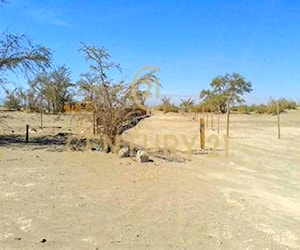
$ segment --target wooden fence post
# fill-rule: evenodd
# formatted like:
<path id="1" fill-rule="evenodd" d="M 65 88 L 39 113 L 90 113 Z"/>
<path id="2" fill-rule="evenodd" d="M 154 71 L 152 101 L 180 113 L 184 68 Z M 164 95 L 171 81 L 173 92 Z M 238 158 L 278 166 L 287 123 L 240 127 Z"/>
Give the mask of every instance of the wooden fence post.
<path id="1" fill-rule="evenodd" d="M 280 115 L 279 102 L 277 102 L 277 119 L 278 133 L 278 139 L 282 138 L 281 137 L 280 132 Z"/>
<path id="2" fill-rule="evenodd" d="M 29 125 L 26 125 L 26 143 L 28 143 L 29 139 Z"/>
<path id="3" fill-rule="evenodd" d="M 94 107 L 93 110 L 93 114 L 92 112 L 93 116 L 93 135 L 97 134 L 96 133 L 96 117 Z"/>
<path id="4" fill-rule="evenodd" d="M 214 130 L 214 126 L 213 115 L 213 111 L 211 107 L 211 130 Z"/>
<path id="5" fill-rule="evenodd" d="M 200 120 L 200 148 L 201 150 L 205 149 L 205 121 L 202 117 Z"/>
<path id="6" fill-rule="evenodd" d="M 40 119 L 41 125 L 41 129 L 43 129 L 43 112 L 41 108 L 41 111 L 40 116 L 41 114 Z"/>
<path id="7" fill-rule="evenodd" d="M 218 135 L 220 131 L 220 111 L 218 107 L 218 122 L 217 120 L 218 124 Z"/>

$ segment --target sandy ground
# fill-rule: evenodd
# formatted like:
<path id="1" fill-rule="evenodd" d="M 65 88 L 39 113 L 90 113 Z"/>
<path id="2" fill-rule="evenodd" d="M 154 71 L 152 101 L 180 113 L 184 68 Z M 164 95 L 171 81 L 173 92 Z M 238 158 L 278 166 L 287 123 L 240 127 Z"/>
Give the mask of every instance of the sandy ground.
<path id="1" fill-rule="evenodd" d="M 216 131 L 216 115 L 214 119 L 214 130 L 211 130 L 210 119 L 206 131 L 206 146 L 209 150 L 204 153 L 199 151 L 199 124 L 188 116 L 177 114 L 157 114 L 140 122 L 136 127 L 124 133 L 122 138 L 144 147 L 150 152 L 153 162 L 139 163 L 130 158 L 121 159 L 115 154 L 91 151 L 73 152 L 59 140 L 43 137 L 47 135 L 54 135 L 59 132 L 86 133 L 89 122 L 78 126 L 78 121 L 70 115 L 60 116 L 44 115 L 44 129 L 39 131 L 39 114 L 28 114 L 17 112 L 5 113 L 1 111 L 0 143 L 0 249 L 263 249 L 300 249 L 300 110 L 282 114 L 281 140 L 277 139 L 276 117 L 267 115 L 231 115 L 231 138 L 226 142 L 223 137 L 225 130 L 225 117 L 221 115 L 220 134 Z M 30 143 L 24 144 L 24 128 L 27 123 L 38 131 L 30 134 Z M 162 159 L 158 157 L 161 153 L 170 158 Z"/>

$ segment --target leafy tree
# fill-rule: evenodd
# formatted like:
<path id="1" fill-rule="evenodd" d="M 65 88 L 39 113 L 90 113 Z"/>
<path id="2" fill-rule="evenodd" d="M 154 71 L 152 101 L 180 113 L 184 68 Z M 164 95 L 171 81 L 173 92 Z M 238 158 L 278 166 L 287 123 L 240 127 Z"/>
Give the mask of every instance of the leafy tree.
<path id="1" fill-rule="evenodd" d="M 6 94 L 6 98 L 4 102 L 4 106 L 7 108 L 12 109 L 20 109 L 21 107 L 22 100 L 21 99 L 20 94 L 18 90 L 19 89 L 15 89 L 11 91 L 7 90 L 5 90 Z"/>
<path id="2" fill-rule="evenodd" d="M 215 93 L 213 91 L 209 90 L 202 90 L 200 94 L 200 100 L 202 101 L 201 106 L 203 108 L 206 110 L 210 110 L 213 109 L 219 111 L 217 112 L 225 113 L 226 111 L 226 99 L 224 95 Z"/>
<path id="3" fill-rule="evenodd" d="M 55 100 L 55 106 L 54 113 L 63 112 L 64 103 L 72 101 L 73 95 L 71 88 L 75 86 L 72 82 L 70 76 L 70 70 L 66 66 L 62 66 L 56 69 L 55 69 L 51 72 L 50 77 L 52 83 Z"/>
<path id="4" fill-rule="evenodd" d="M 50 112 L 51 111 L 52 93 L 50 96 L 50 87 L 51 85 L 48 73 L 44 72 L 39 74 L 33 79 L 28 82 L 29 90 L 28 88 L 27 94 L 28 104 L 28 108 L 32 111 L 36 111 L 40 110 L 42 106 L 48 111 Z"/>
<path id="5" fill-rule="evenodd" d="M 51 112 L 56 114 L 63 111 L 64 104 L 69 101 L 72 101 L 72 97 L 73 95 L 70 89 L 74 86 L 70 78 L 70 70 L 64 66 L 58 67 L 60 68 L 55 69 L 49 73 L 45 72 L 38 75 L 32 80 L 29 83 L 30 88 L 29 93 L 32 105 L 34 110 L 39 110 L 41 105 Z"/>
<path id="6" fill-rule="evenodd" d="M 252 84 L 244 79 L 244 77 L 237 73 L 231 74 L 226 74 L 222 76 L 215 77 L 212 81 L 210 85 L 212 90 L 206 93 L 210 94 L 207 100 L 213 102 L 221 101 L 225 101 L 226 105 L 227 123 L 226 134 L 229 138 L 229 125 L 230 111 L 232 106 L 237 103 L 241 103 L 244 101 L 242 97 L 244 93 L 248 93 L 252 91 Z"/>
<path id="7" fill-rule="evenodd" d="M 187 98 L 189 99 L 181 99 L 180 107 L 183 108 L 184 112 L 186 112 L 190 111 L 194 104 L 194 100 L 191 98 Z"/>
<path id="8" fill-rule="evenodd" d="M 27 106 L 28 102 L 27 93 L 26 95 L 26 90 L 25 90 L 21 87 L 19 88 L 18 89 L 18 95 L 20 99 L 21 103 L 21 108 L 25 109 Z"/>

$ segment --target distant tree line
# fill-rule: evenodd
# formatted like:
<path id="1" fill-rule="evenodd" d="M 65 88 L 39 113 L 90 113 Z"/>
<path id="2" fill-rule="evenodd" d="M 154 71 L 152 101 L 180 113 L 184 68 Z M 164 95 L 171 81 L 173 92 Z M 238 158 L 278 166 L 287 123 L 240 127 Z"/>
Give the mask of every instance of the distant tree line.
<path id="1" fill-rule="evenodd" d="M 277 102 L 279 105 L 279 112 L 281 113 L 287 110 L 296 109 L 298 104 L 294 101 L 283 98 L 276 100 L 272 98 L 271 98 L 267 104 L 263 104 L 255 105 L 256 104 L 250 105 L 241 105 L 233 107 L 233 111 L 243 114 L 249 114 L 253 113 L 260 114 L 277 114 Z"/>
<path id="2" fill-rule="evenodd" d="M 18 87 L 12 90 L 5 89 L 6 95 L 6 99 L 4 103 L 4 106 L 11 109 L 19 109 L 31 111 L 41 111 L 56 114 L 64 111 L 63 108 L 65 103 L 73 100 L 75 84 L 72 83 L 70 77 L 70 70 L 64 66 L 62 66 L 47 72 L 45 71 L 37 74 L 34 78 L 28 81 L 27 88 L 22 87 Z"/>
<path id="3" fill-rule="evenodd" d="M 199 97 L 199 103 L 196 105 L 194 99 L 190 98 L 186 99 L 181 99 L 179 106 L 174 105 L 169 97 L 164 96 L 161 101 L 162 102 L 157 108 L 165 113 L 172 112 L 203 112 L 226 113 L 226 135 L 229 137 L 230 114 L 232 111 L 247 114 L 253 113 L 262 114 L 277 114 L 277 104 L 279 104 L 279 112 L 282 112 L 288 109 L 296 109 L 297 105 L 295 101 L 282 98 L 278 100 L 271 99 L 267 104 L 253 105 L 244 105 L 243 95 L 252 91 L 252 86 L 251 82 L 245 80 L 243 76 L 237 73 L 227 74 L 213 78 L 210 84 L 211 89 L 206 89 L 201 91 Z"/>
<path id="4" fill-rule="evenodd" d="M 289 110 L 296 109 L 300 104 L 293 100 L 284 98 L 276 99 L 271 98 L 266 104 L 255 104 L 251 105 L 241 104 L 233 106 L 231 109 L 233 112 L 243 114 L 277 114 L 277 103 L 279 103 L 279 109 L 280 113 L 285 112 L 283 111 Z M 170 97 L 164 96 L 161 100 L 161 104 L 155 107 L 165 113 L 171 112 L 175 113 L 182 112 L 206 112 L 211 113 L 209 112 L 217 113 L 218 109 L 212 106 L 207 103 L 202 103 L 196 104 L 193 98 L 182 99 L 178 105 L 175 105 L 172 101 Z M 226 109 L 220 112 L 221 113 L 226 113 Z"/>
<path id="5" fill-rule="evenodd" d="M 108 107 L 118 107 L 122 102 L 126 108 L 136 105 L 141 107 L 145 107 L 145 102 L 150 93 L 140 90 L 140 85 L 150 83 L 159 82 L 155 74 L 159 69 L 152 69 L 144 71 L 139 77 L 132 82 L 130 87 L 123 80 L 115 81 L 109 78 L 109 71 L 116 70 L 121 73 L 121 66 L 110 61 L 110 55 L 107 49 L 83 44 L 80 49 L 90 64 L 90 71 L 81 74 L 79 80 L 74 82 L 71 79 L 71 72 L 69 68 L 64 65 L 56 68 L 52 68 L 51 59 L 52 55 L 49 49 L 40 45 L 36 45 L 27 37 L 23 35 L 18 36 L 10 33 L 3 33 L 0 42 L 0 84 L 6 95 L 4 102 L 4 106 L 11 109 L 20 109 L 30 111 L 41 111 L 55 114 L 64 112 L 64 104 L 80 100 L 87 102 L 103 102 L 108 101 Z M 7 88 L 7 83 L 10 83 L 9 72 L 16 75 L 23 74 L 27 80 L 27 86 L 11 88 Z M 104 105 L 95 107 L 98 110 L 105 108 L 109 108 Z"/>

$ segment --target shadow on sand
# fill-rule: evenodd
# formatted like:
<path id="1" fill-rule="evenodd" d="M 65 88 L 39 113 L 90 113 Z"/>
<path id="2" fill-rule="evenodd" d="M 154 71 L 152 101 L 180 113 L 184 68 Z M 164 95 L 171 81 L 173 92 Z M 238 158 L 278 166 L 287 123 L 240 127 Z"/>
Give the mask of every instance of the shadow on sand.
<path id="1" fill-rule="evenodd" d="M 10 147 L 14 146 L 23 147 L 29 147 L 33 150 L 41 149 L 45 149 L 49 151 L 61 152 L 69 150 L 74 151 L 83 151 L 87 150 L 87 144 L 92 143 L 95 145 L 102 145 L 101 140 L 97 138 L 89 139 L 82 137 L 78 137 L 78 135 L 71 133 L 59 133 L 55 135 L 34 136 L 30 138 L 27 143 L 24 135 L 14 135 L 16 134 L 8 135 L 0 135 L 0 147 Z"/>
<path id="2" fill-rule="evenodd" d="M 19 146 L 23 147 L 28 146 L 32 146 L 33 148 L 31 149 L 37 149 L 46 147 L 47 148 L 52 151 L 52 150 L 57 151 L 63 151 L 63 146 L 66 146 L 68 135 L 59 133 L 59 134 L 53 136 L 49 135 L 43 136 L 39 136 L 31 137 L 27 143 L 24 135 L 18 135 L 14 134 L 8 135 L 0 135 L 0 147 L 4 147 Z M 57 147 L 57 146 L 61 146 L 62 147 Z"/>

